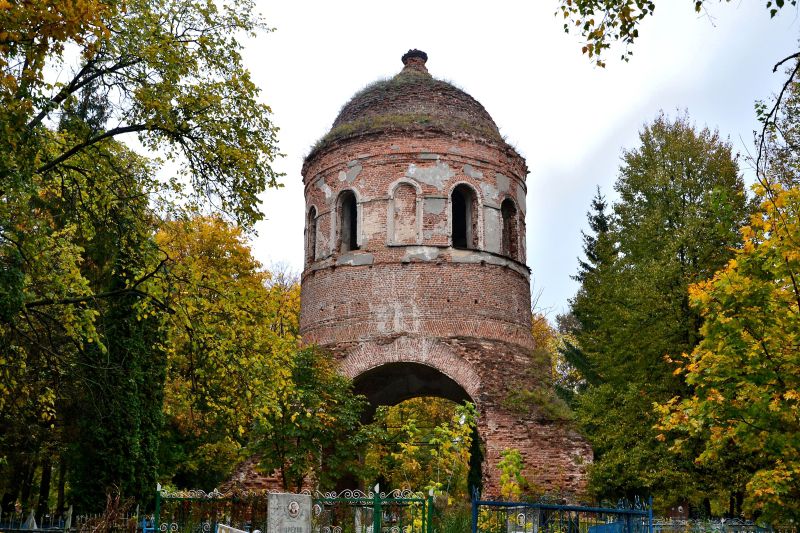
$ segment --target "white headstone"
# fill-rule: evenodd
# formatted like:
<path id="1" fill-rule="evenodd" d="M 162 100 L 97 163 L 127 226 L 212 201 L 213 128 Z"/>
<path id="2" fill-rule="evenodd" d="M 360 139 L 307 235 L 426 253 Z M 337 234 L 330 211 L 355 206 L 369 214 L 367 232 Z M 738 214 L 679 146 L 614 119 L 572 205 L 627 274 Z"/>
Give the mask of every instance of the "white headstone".
<path id="1" fill-rule="evenodd" d="M 267 533 L 311 533 L 311 514 L 312 501 L 310 495 L 296 494 L 269 494 L 268 499 L 268 524 Z"/>
<path id="2" fill-rule="evenodd" d="M 35 518 L 34 512 L 32 509 L 31 511 L 25 522 L 23 523 L 22 528 L 23 529 L 38 529 L 38 527 Z"/>
<path id="3" fill-rule="evenodd" d="M 217 524 L 216 529 L 216 533 L 248 533 L 247 531 L 238 529 L 228 525 L 224 524 Z"/>

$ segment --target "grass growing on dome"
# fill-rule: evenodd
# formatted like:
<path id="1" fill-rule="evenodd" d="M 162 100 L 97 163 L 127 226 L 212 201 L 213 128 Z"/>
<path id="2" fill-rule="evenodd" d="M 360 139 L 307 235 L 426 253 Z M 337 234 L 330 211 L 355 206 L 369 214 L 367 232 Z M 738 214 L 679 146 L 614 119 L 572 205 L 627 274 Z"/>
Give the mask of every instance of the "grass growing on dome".
<path id="1" fill-rule="evenodd" d="M 445 118 L 422 113 L 414 114 L 390 114 L 365 117 L 336 126 L 311 147 L 309 156 L 325 148 L 336 141 L 367 133 L 375 133 L 395 131 L 406 131 L 422 129 L 450 134 L 455 133 L 462 133 L 481 136 L 493 141 L 499 140 L 497 132 L 477 124 L 459 118 Z"/>
<path id="2" fill-rule="evenodd" d="M 337 141 L 367 134 L 390 132 L 419 131 L 467 135 L 481 140 L 502 144 L 504 141 L 492 119 L 478 101 L 451 82 L 437 79 L 426 72 L 408 69 L 392 77 L 377 80 L 363 87 L 341 108 L 332 129 L 312 146 L 307 154 L 306 159 L 327 148 Z M 430 94 L 437 97 L 429 102 L 421 97 L 417 109 L 404 109 L 404 104 L 395 105 L 396 102 L 408 101 L 409 95 L 413 96 L 418 87 L 421 95 Z M 446 113 L 440 108 L 442 99 L 449 105 L 457 109 L 463 106 L 467 112 Z"/>

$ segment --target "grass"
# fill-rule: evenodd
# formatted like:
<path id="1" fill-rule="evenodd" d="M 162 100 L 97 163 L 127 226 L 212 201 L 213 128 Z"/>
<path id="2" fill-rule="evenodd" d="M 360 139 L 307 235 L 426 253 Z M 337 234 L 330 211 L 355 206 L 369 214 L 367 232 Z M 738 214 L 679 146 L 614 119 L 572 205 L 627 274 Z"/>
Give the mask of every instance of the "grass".
<path id="1" fill-rule="evenodd" d="M 497 130 L 484 124 L 481 119 L 467 120 L 457 117 L 421 113 L 390 113 L 365 116 L 336 125 L 312 146 L 307 159 L 338 141 L 367 133 L 420 130 L 433 131 L 445 133 L 466 133 L 480 136 L 490 140 L 503 142 Z M 368 85 L 356 93 L 353 97 L 341 110 L 339 116 L 347 113 L 348 107 L 354 104 L 366 107 L 379 107 L 381 101 L 391 101 L 395 96 L 405 94 L 410 86 L 428 87 L 431 91 L 449 91 L 458 90 L 450 83 L 436 79 L 426 74 L 410 71 L 399 74 L 393 78 L 379 80 Z M 357 108 L 353 113 L 358 115 Z"/>

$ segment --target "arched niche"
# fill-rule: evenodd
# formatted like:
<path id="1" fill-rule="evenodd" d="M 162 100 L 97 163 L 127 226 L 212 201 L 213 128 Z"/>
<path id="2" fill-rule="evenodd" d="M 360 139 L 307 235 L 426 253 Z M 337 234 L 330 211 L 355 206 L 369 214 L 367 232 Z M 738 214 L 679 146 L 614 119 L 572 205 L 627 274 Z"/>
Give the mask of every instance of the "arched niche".
<path id="1" fill-rule="evenodd" d="M 314 262 L 317 258 L 317 253 L 316 249 L 317 241 L 317 209 L 312 205 L 308 211 L 305 230 L 306 232 L 306 263 L 309 264 Z"/>
<path id="2" fill-rule="evenodd" d="M 406 180 L 398 181 L 390 190 L 387 221 L 388 243 L 398 245 L 408 245 L 419 244 L 421 235 L 420 190 L 418 185 Z"/>

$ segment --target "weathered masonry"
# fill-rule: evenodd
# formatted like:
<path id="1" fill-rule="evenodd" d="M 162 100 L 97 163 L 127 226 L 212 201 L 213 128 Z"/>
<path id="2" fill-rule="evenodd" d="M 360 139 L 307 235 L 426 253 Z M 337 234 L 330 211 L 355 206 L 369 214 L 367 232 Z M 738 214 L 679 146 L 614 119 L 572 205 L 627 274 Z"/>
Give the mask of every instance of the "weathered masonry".
<path id="1" fill-rule="evenodd" d="M 495 469 L 504 448 L 519 448 L 527 464 L 526 476 L 543 488 L 581 493 L 585 487 L 585 468 L 592 458 L 590 448 L 568 423 L 548 417 L 544 409 L 509 410 L 507 400 L 512 389 L 526 386 L 551 370 L 546 361 L 531 375 L 530 273 L 525 262 L 526 162 L 500 135 L 497 126 L 481 104 L 461 90 L 428 74 L 425 53 L 414 49 L 403 56 L 404 69 L 395 77 L 366 87 L 344 106 L 330 131 L 314 148 L 303 165 L 306 205 L 306 258 L 302 281 L 301 333 L 305 340 L 331 349 L 340 359 L 342 369 L 374 406 L 391 405 L 416 396 L 436 396 L 475 403 L 480 413 L 479 432 L 484 447 L 483 480 L 486 494 L 498 494 L 500 473 Z"/>

